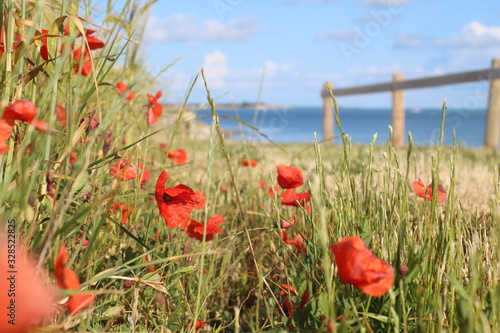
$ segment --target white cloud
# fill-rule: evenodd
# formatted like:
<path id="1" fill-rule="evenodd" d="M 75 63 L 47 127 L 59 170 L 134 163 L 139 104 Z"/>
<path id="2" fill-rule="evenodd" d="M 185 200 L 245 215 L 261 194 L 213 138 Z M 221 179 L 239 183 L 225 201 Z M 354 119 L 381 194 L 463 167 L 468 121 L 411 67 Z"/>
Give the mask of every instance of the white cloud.
<path id="1" fill-rule="evenodd" d="M 199 22 L 194 14 L 174 14 L 164 19 L 161 19 L 152 15 L 146 26 L 146 39 L 153 42 L 206 41 L 227 41 L 244 40 L 249 38 L 256 34 L 260 29 L 259 24 L 254 18 L 249 17 L 232 20 L 226 23 L 213 19 Z"/>
<path id="2" fill-rule="evenodd" d="M 401 71 L 401 66 L 398 64 L 393 64 L 395 65 L 387 66 L 388 67 L 370 66 L 365 68 L 361 67 L 348 67 L 348 70 L 347 68 L 349 74 L 360 75 L 358 74 L 365 75 L 387 75 L 396 73 Z"/>
<path id="3" fill-rule="evenodd" d="M 297 63 L 295 61 L 291 61 L 286 63 L 279 63 L 271 61 L 267 61 L 264 66 L 265 66 L 265 76 L 270 78 L 278 76 L 286 73 L 290 73 L 297 67 Z"/>
<path id="4" fill-rule="evenodd" d="M 378 7 L 390 7 L 404 5 L 410 2 L 412 0 L 364 0 L 358 3 L 363 6 Z"/>
<path id="5" fill-rule="evenodd" d="M 352 30 L 336 30 L 324 33 L 318 33 L 317 36 L 318 39 L 352 39 L 359 35 L 359 33 L 354 30 L 350 29 Z"/>
<path id="6" fill-rule="evenodd" d="M 217 50 L 213 52 L 205 55 L 203 61 L 203 67 L 205 74 L 209 87 L 214 88 L 221 88 L 225 86 L 225 80 L 229 72 L 229 68 L 227 64 L 227 57 L 221 50 Z"/>
<path id="7" fill-rule="evenodd" d="M 395 43 L 395 47 L 402 48 L 417 48 L 422 46 L 422 37 L 418 35 L 411 34 L 405 33 L 401 33 L 396 36 Z"/>
<path id="8" fill-rule="evenodd" d="M 463 27 L 460 33 L 452 38 L 447 40 L 442 40 L 437 44 L 444 46 L 467 48 L 475 48 L 479 47 L 484 48 L 500 47 L 500 26 L 492 26 L 488 27 L 476 21 L 472 21 Z"/>

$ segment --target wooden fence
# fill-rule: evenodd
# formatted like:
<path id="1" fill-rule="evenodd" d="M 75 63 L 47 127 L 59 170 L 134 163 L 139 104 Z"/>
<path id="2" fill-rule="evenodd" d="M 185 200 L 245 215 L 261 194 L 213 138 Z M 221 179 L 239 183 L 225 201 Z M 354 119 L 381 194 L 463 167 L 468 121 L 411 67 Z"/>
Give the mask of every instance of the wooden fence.
<path id="1" fill-rule="evenodd" d="M 393 146 L 400 147 L 404 145 L 405 129 L 404 90 L 479 81 L 490 80 L 489 97 L 484 138 L 484 146 L 495 149 L 499 147 L 500 141 L 500 58 L 492 60 L 492 66 L 488 69 L 479 70 L 439 76 L 409 80 L 404 80 L 404 75 L 401 73 L 394 74 L 392 82 L 338 89 L 332 89 L 334 97 L 340 96 L 381 92 L 392 91 L 392 112 Z M 333 138 L 333 102 L 326 84 L 321 93 L 323 100 L 323 139 L 328 140 Z"/>

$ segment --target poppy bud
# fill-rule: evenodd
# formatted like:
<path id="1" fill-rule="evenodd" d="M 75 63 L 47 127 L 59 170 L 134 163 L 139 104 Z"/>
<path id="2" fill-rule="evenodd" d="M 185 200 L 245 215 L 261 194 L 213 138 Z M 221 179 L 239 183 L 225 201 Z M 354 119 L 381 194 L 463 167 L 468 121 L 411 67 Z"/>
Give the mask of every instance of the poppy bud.
<path id="1" fill-rule="evenodd" d="M 112 143 L 113 135 L 113 134 L 111 130 L 108 130 L 105 135 L 104 139 L 103 150 L 103 155 L 106 156 L 110 149 Z"/>

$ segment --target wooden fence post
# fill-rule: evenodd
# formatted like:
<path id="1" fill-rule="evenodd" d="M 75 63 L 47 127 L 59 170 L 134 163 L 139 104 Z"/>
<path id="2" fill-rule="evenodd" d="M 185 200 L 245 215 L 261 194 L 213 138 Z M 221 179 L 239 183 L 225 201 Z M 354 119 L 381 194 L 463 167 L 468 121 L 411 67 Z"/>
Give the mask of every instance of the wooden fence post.
<path id="1" fill-rule="evenodd" d="M 405 120 L 404 97 L 404 90 L 393 90 L 392 95 L 392 124 L 393 132 L 392 143 L 395 148 L 404 146 L 405 128 Z M 404 73 L 397 73 L 393 75 L 393 82 L 404 81 Z"/>
<path id="2" fill-rule="evenodd" d="M 494 149 L 498 148 L 500 141 L 500 79 L 491 79 L 490 83 L 489 98 L 486 120 L 484 143 L 485 147 Z M 500 68 L 500 58 L 492 59 L 492 68 Z"/>
<path id="3" fill-rule="evenodd" d="M 323 101 L 323 141 L 330 141 L 333 137 L 334 126 L 333 109 L 333 103 L 332 98 L 329 93 L 328 86 L 329 84 L 333 88 L 332 84 L 327 82 L 324 86 L 323 95 L 322 93 Z"/>

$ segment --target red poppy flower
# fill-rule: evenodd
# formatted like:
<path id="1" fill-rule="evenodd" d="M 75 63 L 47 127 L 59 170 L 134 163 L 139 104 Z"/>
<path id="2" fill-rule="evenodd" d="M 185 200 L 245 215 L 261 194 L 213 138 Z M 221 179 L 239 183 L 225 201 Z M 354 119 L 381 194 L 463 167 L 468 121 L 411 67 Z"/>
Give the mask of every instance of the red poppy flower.
<path id="1" fill-rule="evenodd" d="M 71 164 L 74 164 L 76 161 L 77 157 L 76 153 L 72 150 L 70 150 L 70 160 L 69 160 Z"/>
<path id="2" fill-rule="evenodd" d="M 284 229 L 289 228 L 295 224 L 296 220 L 296 218 L 293 218 L 288 220 L 282 219 L 280 219 L 280 223 L 279 223 L 281 228 Z"/>
<path id="3" fill-rule="evenodd" d="M 224 231 L 216 226 L 223 224 L 223 216 L 219 214 L 215 214 L 207 221 L 206 228 L 205 240 L 210 242 L 213 238 L 215 233 L 220 233 Z M 200 241 L 203 241 L 203 236 L 205 228 L 204 224 L 191 219 L 187 227 L 186 232 L 189 237 L 194 238 Z"/>
<path id="4" fill-rule="evenodd" d="M 280 292 L 279 292 L 281 296 L 290 294 L 296 296 L 297 296 L 297 294 L 293 285 L 289 284 L 282 284 L 281 287 Z"/>
<path id="5" fill-rule="evenodd" d="M 169 150 L 168 153 L 167 157 L 172 160 L 172 161 L 178 165 L 181 165 L 185 163 L 187 159 L 187 154 L 185 150 L 183 149 L 177 149 L 175 150 Z"/>
<path id="6" fill-rule="evenodd" d="M 282 230 L 281 235 L 283 240 L 285 244 L 290 244 L 295 246 L 298 253 L 301 254 L 306 254 L 307 250 L 307 249 L 304 243 L 303 237 L 299 234 L 294 233 L 295 237 L 295 239 L 293 240 L 289 239 L 287 234 L 285 230 Z"/>
<path id="7" fill-rule="evenodd" d="M 159 91 L 158 91 L 156 95 L 154 96 L 147 94 L 148 101 L 147 122 L 148 126 L 150 127 L 157 122 L 158 119 L 161 115 L 163 111 L 163 107 L 162 106 L 158 101 L 161 97 L 163 92 Z"/>
<path id="8" fill-rule="evenodd" d="M 432 183 L 430 184 L 426 187 L 423 181 L 419 178 L 417 178 L 412 184 L 412 188 L 415 193 L 420 197 L 426 199 L 427 201 L 431 201 L 432 199 L 432 191 L 433 185 Z M 447 196 L 447 192 L 446 192 L 441 184 L 439 184 L 438 187 L 438 192 L 437 203 L 442 203 L 446 200 Z"/>
<path id="9" fill-rule="evenodd" d="M 56 104 L 56 121 L 58 121 L 62 126 L 66 126 L 67 122 L 67 111 L 62 103 L 58 102 Z"/>
<path id="10" fill-rule="evenodd" d="M 37 263 L 26 251 L 19 239 L 16 243 L 17 247 L 14 254 L 7 244 L 11 244 L 11 238 L 8 243 L 7 235 L 4 230 L 0 230 L 0 290 L 0 314 L 1 318 L 0 323 L 0 332 L 18 333 L 35 332 L 37 326 L 41 326 L 56 308 L 56 303 L 57 299 L 55 287 L 45 283 L 45 274 L 37 267 Z M 6 259 L 11 259 L 15 256 L 15 267 L 9 267 L 9 261 Z M 15 297 L 9 292 L 9 286 L 15 284 Z M 15 276 L 12 280 L 13 269 L 15 269 Z M 4 228 L 2 224 L 0 228 Z"/>
<path id="11" fill-rule="evenodd" d="M 197 210 L 199 210 L 205 208 L 205 205 L 206 197 L 203 192 L 199 191 L 195 191 L 194 194 L 194 199 L 195 203 L 193 208 Z"/>
<path id="12" fill-rule="evenodd" d="M 42 45 L 40 49 L 40 54 L 42 58 L 46 61 L 47 61 L 50 59 L 49 57 L 47 43 L 48 45 L 48 40 L 47 36 L 43 36 L 42 39 Z M 49 33 L 49 30 L 45 29 L 42 29 L 42 35 L 45 35 Z"/>
<path id="13" fill-rule="evenodd" d="M 282 306 L 281 306 L 285 315 L 289 318 L 292 318 L 293 314 L 293 313 L 297 307 L 297 306 L 294 302 L 290 301 L 290 299 L 287 295 L 283 300 Z"/>
<path id="14" fill-rule="evenodd" d="M 99 49 L 105 46 L 105 43 L 101 40 L 93 36 L 96 32 L 95 30 L 91 29 L 85 29 L 85 38 L 87 42 L 89 45 L 90 50 L 94 50 Z M 67 22 L 65 25 L 64 33 L 66 36 L 70 36 L 71 34 L 70 26 L 70 22 Z M 77 37 L 81 37 L 83 36 L 81 32 L 78 32 L 78 33 Z"/>
<path id="15" fill-rule="evenodd" d="M 116 85 L 116 87 L 120 93 L 120 95 L 126 92 L 128 88 L 128 87 L 125 83 L 121 82 L 118 82 Z M 130 91 L 126 98 L 126 100 L 131 100 L 135 98 L 135 93 L 132 91 Z"/>
<path id="16" fill-rule="evenodd" d="M 202 327 L 206 325 L 206 322 L 202 321 L 196 321 L 195 326 L 195 332 L 199 332 L 197 331 Z M 187 324 L 186 322 L 186 327 L 191 327 L 193 326 L 193 322 L 188 322 Z"/>
<path id="17" fill-rule="evenodd" d="M 342 238 L 339 243 L 329 246 L 334 255 L 335 263 L 338 269 L 339 277 L 344 283 L 352 284 L 352 285 L 368 295 L 376 297 L 383 295 L 391 288 L 394 278 L 394 273 L 393 268 L 389 264 L 372 253 L 360 237 L 356 236 Z"/>
<path id="18" fill-rule="evenodd" d="M 241 159 L 240 161 L 241 165 L 247 167 L 249 166 L 253 168 L 257 166 L 258 164 L 255 160 L 251 159 Z"/>
<path id="19" fill-rule="evenodd" d="M 220 190 L 222 193 L 226 193 L 228 190 L 227 186 L 220 186 Z"/>
<path id="20" fill-rule="evenodd" d="M 304 182 L 302 176 L 302 171 L 298 168 L 291 166 L 279 165 L 277 166 L 278 176 L 278 184 L 284 189 L 290 189 L 295 188 L 301 186 Z"/>
<path id="21" fill-rule="evenodd" d="M 298 206 L 303 206 L 308 205 L 306 204 L 310 202 L 310 193 L 309 191 L 300 193 L 296 193 L 294 189 L 287 189 L 282 193 L 281 198 L 281 204 L 289 206 L 300 207 Z"/>
<path id="22" fill-rule="evenodd" d="M 2 117 L 0 119 L 0 154 L 3 154 L 8 151 L 9 147 L 5 142 L 9 139 L 12 133 L 16 120 L 23 121 L 34 125 L 36 129 L 43 132 L 47 132 L 49 128 L 48 124 L 41 120 L 35 120 L 38 110 L 34 104 L 25 100 L 17 100 L 5 107 Z"/>
<path id="23" fill-rule="evenodd" d="M 0 57 L 2 56 L 5 51 L 5 31 L 3 27 L 0 30 Z M 22 34 L 18 33 L 13 44 L 13 49 L 15 50 L 20 44 L 21 39 L 21 35 Z"/>
<path id="24" fill-rule="evenodd" d="M 114 202 L 116 203 L 111 203 L 110 206 L 111 210 L 110 210 L 109 214 L 117 214 L 120 210 L 121 216 L 121 224 L 125 224 L 129 223 L 129 214 L 131 214 L 133 210 L 133 207 L 123 203 L 119 202 Z"/>
<path id="25" fill-rule="evenodd" d="M 89 240 L 80 238 L 78 238 L 77 241 L 79 244 L 82 244 L 82 246 L 88 246 L 89 244 Z"/>
<path id="26" fill-rule="evenodd" d="M 127 180 L 135 179 L 137 176 L 137 171 L 135 166 L 131 166 L 129 160 L 127 159 L 121 159 L 113 165 L 111 166 L 110 173 L 114 178 L 124 181 L 129 181 Z"/>
<path id="27" fill-rule="evenodd" d="M 63 289 L 76 290 L 80 290 L 81 288 L 79 279 L 75 271 L 65 267 L 68 260 L 68 257 L 64 243 L 60 247 L 54 263 L 54 272 L 58 286 Z M 70 296 L 66 305 L 71 315 L 75 315 L 85 308 L 92 304 L 94 300 L 94 295 L 89 293 L 84 294 L 75 294 Z"/>
<path id="28" fill-rule="evenodd" d="M 90 53 L 88 49 L 86 48 L 76 48 L 73 52 L 73 59 L 75 63 L 73 70 L 74 74 L 80 74 L 80 69 L 81 71 L 81 75 L 86 76 L 90 75 L 92 69 L 92 65 Z"/>
<path id="29" fill-rule="evenodd" d="M 279 196 L 278 190 L 279 192 L 280 188 L 280 187 L 276 185 L 274 186 L 268 186 L 266 182 L 261 180 L 260 182 L 260 186 L 262 189 L 266 189 L 269 197 L 272 197 Z"/>
<path id="30" fill-rule="evenodd" d="M 160 175 L 156 183 L 155 196 L 160 214 L 165 220 L 167 226 L 173 228 L 180 226 L 185 227 L 189 221 L 189 217 L 194 207 L 194 191 L 186 185 L 180 184 L 171 188 L 164 188 L 168 178 L 167 172 L 163 171 Z"/>

